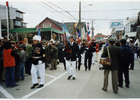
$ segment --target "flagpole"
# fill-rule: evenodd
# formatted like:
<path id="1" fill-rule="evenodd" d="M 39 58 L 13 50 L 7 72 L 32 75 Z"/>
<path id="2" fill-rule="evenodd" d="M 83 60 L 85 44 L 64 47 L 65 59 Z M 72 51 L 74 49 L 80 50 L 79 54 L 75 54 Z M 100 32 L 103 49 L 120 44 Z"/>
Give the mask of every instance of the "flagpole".
<path id="1" fill-rule="evenodd" d="M 51 40 L 52 38 L 52 27 L 51 29 Z"/>
<path id="2" fill-rule="evenodd" d="M 8 1 L 6 1 L 6 12 L 7 24 L 7 40 L 9 40 L 9 27 L 8 14 Z"/>

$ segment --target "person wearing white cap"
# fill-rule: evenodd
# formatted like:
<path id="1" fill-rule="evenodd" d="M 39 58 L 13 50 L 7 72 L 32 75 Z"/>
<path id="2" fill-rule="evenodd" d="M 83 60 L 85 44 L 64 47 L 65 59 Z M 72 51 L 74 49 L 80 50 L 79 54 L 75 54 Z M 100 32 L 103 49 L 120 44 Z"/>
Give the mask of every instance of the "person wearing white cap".
<path id="1" fill-rule="evenodd" d="M 32 89 L 36 87 L 38 85 L 37 74 L 36 75 L 37 70 L 39 70 L 40 76 L 41 77 L 40 84 L 37 88 L 40 88 L 44 86 L 45 80 L 45 46 L 44 48 L 40 42 L 41 41 L 41 37 L 37 35 L 36 34 L 33 38 L 32 54 L 32 66 L 31 70 L 32 80 L 33 86 L 30 88 Z"/>

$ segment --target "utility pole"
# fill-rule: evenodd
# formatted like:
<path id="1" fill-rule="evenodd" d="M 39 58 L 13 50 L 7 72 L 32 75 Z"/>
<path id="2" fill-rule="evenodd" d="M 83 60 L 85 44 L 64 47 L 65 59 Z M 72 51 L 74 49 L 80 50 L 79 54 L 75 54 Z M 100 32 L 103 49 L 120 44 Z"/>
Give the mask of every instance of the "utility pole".
<path id="1" fill-rule="evenodd" d="M 94 29 L 93 24 L 93 19 L 92 21 L 92 29 L 91 27 L 92 33 L 92 39 L 94 37 L 93 32 Z"/>
<path id="2" fill-rule="evenodd" d="M 9 4 L 8 6 L 8 1 L 6 1 L 6 13 L 7 25 L 7 40 L 9 40 L 9 27 L 8 14 L 8 8 Z"/>
<path id="3" fill-rule="evenodd" d="M 81 1 L 79 1 L 79 31 L 81 35 Z"/>
<path id="4" fill-rule="evenodd" d="M 79 1 L 79 23 L 81 23 L 81 1 Z"/>

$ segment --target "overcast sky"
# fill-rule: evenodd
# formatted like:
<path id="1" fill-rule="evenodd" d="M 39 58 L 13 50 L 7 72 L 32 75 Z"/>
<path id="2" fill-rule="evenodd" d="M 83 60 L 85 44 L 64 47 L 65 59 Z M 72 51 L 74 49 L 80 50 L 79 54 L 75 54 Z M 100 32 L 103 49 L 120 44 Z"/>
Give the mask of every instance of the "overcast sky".
<path id="1" fill-rule="evenodd" d="M 95 28 L 94 32 L 95 34 L 100 33 L 107 35 L 111 33 L 111 29 L 109 28 L 109 24 L 112 20 L 119 21 L 120 21 L 120 18 L 123 22 L 128 17 L 137 17 L 137 15 L 140 10 L 140 1 L 138 0 L 129 0 L 129 3 L 127 0 L 127 2 L 123 0 L 111 0 L 114 2 L 112 2 L 109 0 L 82 0 L 81 3 L 82 12 L 81 17 L 82 17 L 81 21 L 84 22 L 89 22 L 89 26 L 91 29 L 92 24 L 92 20 L 94 21 L 93 26 Z M 26 22 L 28 23 L 27 27 L 34 27 L 47 17 L 48 17 L 57 21 L 62 22 L 78 22 L 79 18 L 79 2 L 78 0 L 7 0 L 8 1 L 9 1 L 9 5 L 22 11 L 25 12 L 24 17 L 24 22 Z M 6 0 L 2 0 L 0 0 L 0 4 L 5 5 Z M 64 11 L 69 11 L 69 13 L 73 16 L 71 16 L 67 13 Z M 88 6 L 89 4 L 93 4 L 92 6 Z M 58 7 L 57 7 L 53 5 L 57 5 Z M 59 7 L 62 8 L 62 9 L 57 8 Z M 50 1 L 51 3 L 47 2 Z"/>

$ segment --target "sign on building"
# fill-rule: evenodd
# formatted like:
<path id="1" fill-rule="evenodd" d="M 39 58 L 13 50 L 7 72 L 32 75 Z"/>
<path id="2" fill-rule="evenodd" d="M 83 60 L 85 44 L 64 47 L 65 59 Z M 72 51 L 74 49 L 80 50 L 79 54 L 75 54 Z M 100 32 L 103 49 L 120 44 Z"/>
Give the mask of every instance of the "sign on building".
<path id="1" fill-rule="evenodd" d="M 115 22 L 116 21 L 112 22 L 109 23 L 110 29 L 115 28 L 123 28 L 123 21 L 117 21 Z"/>

